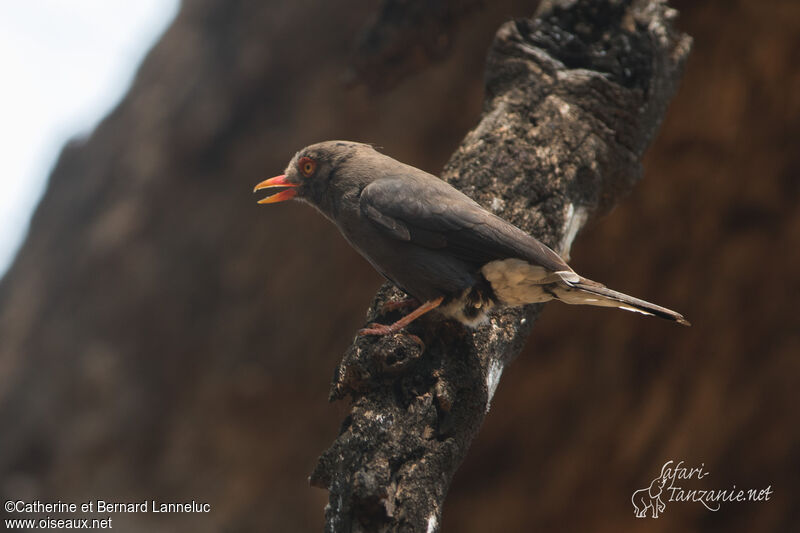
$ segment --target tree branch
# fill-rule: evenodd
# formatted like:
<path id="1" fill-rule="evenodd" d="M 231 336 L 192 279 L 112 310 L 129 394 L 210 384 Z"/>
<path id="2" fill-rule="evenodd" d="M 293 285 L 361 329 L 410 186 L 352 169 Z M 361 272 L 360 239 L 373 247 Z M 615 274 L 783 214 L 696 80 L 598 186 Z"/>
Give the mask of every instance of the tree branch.
<path id="1" fill-rule="evenodd" d="M 350 61 L 351 67 L 348 78 L 364 84 L 374 91 L 386 90 L 394 86 L 406 77 L 420 70 L 429 64 L 443 59 L 448 56 L 453 40 L 453 35 L 460 19 L 479 7 L 484 0 L 382 0 L 375 16 L 361 32 Z"/>
<path id="2" fill-rule="evenodd" d="M 642 175 L 640 159 L 657 129 L 678 82 L 692 41 L 671 27 L 677 13 L 659 1 L 562 0 L 545 3 L 533 19 L 508 22 L 499 29 L 487 60 L 485 109 L 479 125 L 468 134 L 447 165 L 441 177 L 565 255 L 579 229 L 591 217 L 609 210 Z M 542 305 L 533 305 L 496 314 L 489 324 L 474 331 L 435 316 L 425 316 L 408 329 L 425 341 L 425 351 L 407 335 L 358 338 L 347 351 L 334 377 L 331 399 L 352 396 L 353 405 L 334 444 L 321 456 L 310 482 L 331 492 L 326 512 L 326 531 L 436 531 L 439 526 L 443 502 L 451 480 L 481 424 L 505 366 L 517 356 Z M 369 311 L 370 321 L 377 318 L 376 308 L 400 293 L 390 286 L 383 286 Z"/>

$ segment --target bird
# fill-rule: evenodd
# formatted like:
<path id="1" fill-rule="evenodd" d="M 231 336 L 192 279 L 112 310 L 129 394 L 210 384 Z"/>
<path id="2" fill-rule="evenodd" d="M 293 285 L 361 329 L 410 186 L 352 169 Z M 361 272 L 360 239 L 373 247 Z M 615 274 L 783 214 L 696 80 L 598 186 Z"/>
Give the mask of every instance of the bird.
<path id="1" fill-rule="evenodd" d="M 420 316 L 433 310 L 473 328 L 485 323 L 493 310 L 555 300 L 567 303 L 612 307 L 670 320 L 682 325 L 691 325 L 680 313 L 608 288 L 602 284 L 580 276 L 556 252 L 518 227 L 488 211 L 472 199 L 438 177 L 389 157 L 368 144 L 349 141 L 327 141 L 307 146 L 296 153 L 282 174 L 262 181 L 255 186 L 254 192 L 275 188 L 283 189 L 257 202 L 271 204 L 294 199 L 310 204 L 335 225 L 344 237 L 379 273 L 410 297 L 388 308 L 417 307 L 390 325 L 374 323 L 359 331 L 359 335 L 386 335 L 398 332 Z"/>

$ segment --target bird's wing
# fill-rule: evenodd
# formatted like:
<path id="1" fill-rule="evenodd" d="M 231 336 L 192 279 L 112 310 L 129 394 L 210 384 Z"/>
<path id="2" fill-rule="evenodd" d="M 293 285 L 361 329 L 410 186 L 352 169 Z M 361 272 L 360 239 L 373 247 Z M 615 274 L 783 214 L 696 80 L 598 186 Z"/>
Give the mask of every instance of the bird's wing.
<path id="1" fill-rule="evenodd" d="M 468 263 L 480 266 L 498 259 L 519 258 L 544 267 L 551 271 L 571 271 L 562 258 L 549 248 L 517 227 L 487 211 L 467 196 L 434 176 L 420 176 L 386 177 L 374 181 L 363 190 L 360 197 L 360 206 L 362 214 L 386 235 L 399 241 L 409 242 L 423 247 L 445 251 Z"/>

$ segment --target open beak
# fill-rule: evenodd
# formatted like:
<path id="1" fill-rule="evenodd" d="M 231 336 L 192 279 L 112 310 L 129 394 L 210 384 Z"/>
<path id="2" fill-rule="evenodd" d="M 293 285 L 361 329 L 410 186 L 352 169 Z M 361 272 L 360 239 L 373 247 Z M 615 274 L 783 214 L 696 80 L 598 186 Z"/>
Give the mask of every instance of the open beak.
<path id="1" fill-rule="evenodd" d="M 263 189 L 279 187 L 289 187 L 287 189 L 258 201 L 259 204 L 265 204 L 286 201 L 296 196 L 297 192 L 294 188 L 298 187 L 299 184 L 288 182 L 286 175 L 281 175 L 265 180 L 256 185 L 253 192 L 256 192 Z"/>

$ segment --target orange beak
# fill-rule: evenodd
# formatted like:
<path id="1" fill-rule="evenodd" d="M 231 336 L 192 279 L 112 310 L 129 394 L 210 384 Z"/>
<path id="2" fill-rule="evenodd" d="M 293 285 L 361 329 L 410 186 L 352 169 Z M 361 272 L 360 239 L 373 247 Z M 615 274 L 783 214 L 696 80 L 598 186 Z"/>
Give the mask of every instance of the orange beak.
<path id="1" fill-rule="evenodd" d="M 253 192 L 256 192 L 263 189 L 278 187 L 290 187 L 288 189 L 258 201 L 259 204 L 266 204 L 286 201 L 296 196 L 297 192 L 294 188 L 299 186 L 299 184 L 288 182 L 286 175 L 281 175 L 265 180 L 256 185 Z"/>

